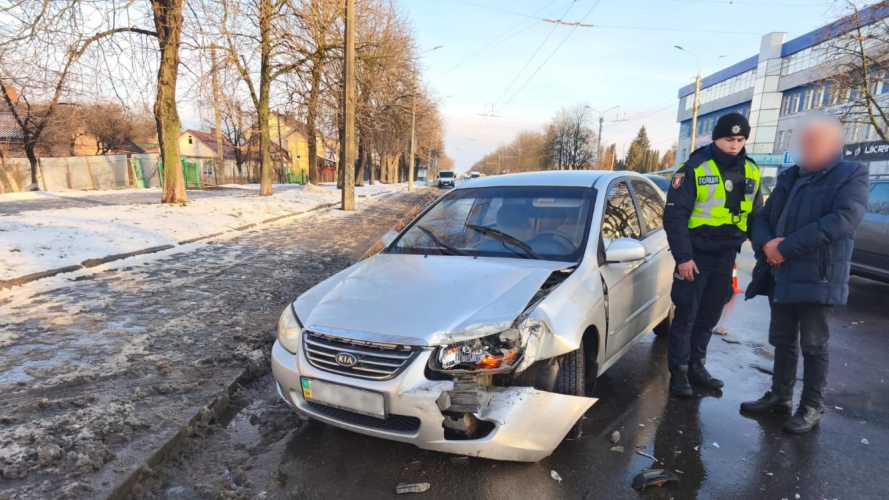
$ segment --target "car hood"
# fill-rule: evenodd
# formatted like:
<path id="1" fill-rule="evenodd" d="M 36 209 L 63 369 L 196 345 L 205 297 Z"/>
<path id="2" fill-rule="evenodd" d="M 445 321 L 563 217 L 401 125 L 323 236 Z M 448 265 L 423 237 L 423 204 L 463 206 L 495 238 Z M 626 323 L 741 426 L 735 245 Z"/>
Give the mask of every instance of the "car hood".
<path id="1" fill-rule="evenodd" d="M 353 266 L 323 282 L 300 297 L 293 306 L 303 326 L 314 330 L 384 342 L 395 342 L 413 345 L 435 345 L 492 334 L 509 328 L 552 272 L 573 265 L 569 263 L 520 259 L 380 254 Z"/>

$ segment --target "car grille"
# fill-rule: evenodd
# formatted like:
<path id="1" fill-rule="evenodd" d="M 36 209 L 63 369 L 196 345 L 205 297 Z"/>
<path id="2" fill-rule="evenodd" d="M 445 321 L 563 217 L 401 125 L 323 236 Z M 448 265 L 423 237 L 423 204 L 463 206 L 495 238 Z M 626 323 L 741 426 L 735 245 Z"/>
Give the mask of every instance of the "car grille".
<path id="1" fill-rule="evenodd" d="M 375 380 L 387 380 L 395 377 L 419 354 L 420 348 L 391 344 L 387 344 L 348 339 L 318 333 L 306 330 L 303 339 L 303 349 L 310 364 L 322 370 L 347 376 Z M 348 353 L 354 355 L 358 362 L 353 366 L 342 366 L 335 361 L 337 353 Z"/>
<path id="2" fill-rule="evenodd" d="M 390 414 L 384 419 L 378 418 L 324 405 L 309 401 L 308 405 L 317 413 L 342 422 L 364 427 L 397 432 L 414 433 L 420 428 L 420 420 L 414 417 Z"/>

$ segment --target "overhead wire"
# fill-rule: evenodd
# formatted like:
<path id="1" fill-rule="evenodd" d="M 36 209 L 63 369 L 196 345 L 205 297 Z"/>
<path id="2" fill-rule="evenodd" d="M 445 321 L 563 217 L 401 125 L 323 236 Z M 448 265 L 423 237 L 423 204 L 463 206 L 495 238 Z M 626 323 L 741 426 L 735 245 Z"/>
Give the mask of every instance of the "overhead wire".
<path id="1" fill-rule="evenodd" d="M 496 113 L 493 110 L 493 109 L 508 92 L 519 78 L 524 71 L 540 51 L 558 27 L 558 25 L 554 25 L 552 29 L 538 46 L 509 84 L 497 100 L 492 104 L 492 115 Z M 568 14 L 573 6 L 576 4 L 577 0 L 574 0 L 568 7 L 562 15 L 562 17 Z M 473 133 L 474 135 L 486 120 L 487 117 L 482 117 Z"/>
<path id="2" fill-rule="evenodd" d="M 451 72 L 453 70 L 506 42 L 512 39 L 536 25 L 535 18 L 528 16 L 532 19 L 530 23 L 527 19 L 523 20 L 494 39 L 487 44 L 432 79 L 436 80 Z M 533 13 L 535 15 L 547 8 L 558 0 L 553 0 Z M 521 29 L 510 35 L 511 32 L 519 28 L 526 23 L 528 24 Z M 556 10 L 561 11 L 561 7 Z"/>
<path id="3" fill-rule="evenodd" d="M 514 93 L 510 99 L 499 108 L 497 112 L 501 111 L 517 96 L 547 63 L 560 49 L 576 30 L 578 26 L 576 24 L 574 27 L 541 64 L 530 76 L 520 88 Z M 586 13 L 580 21 L 582 23 L 601 2 L 601 0 L 597 0 L 593 5 Z"/>

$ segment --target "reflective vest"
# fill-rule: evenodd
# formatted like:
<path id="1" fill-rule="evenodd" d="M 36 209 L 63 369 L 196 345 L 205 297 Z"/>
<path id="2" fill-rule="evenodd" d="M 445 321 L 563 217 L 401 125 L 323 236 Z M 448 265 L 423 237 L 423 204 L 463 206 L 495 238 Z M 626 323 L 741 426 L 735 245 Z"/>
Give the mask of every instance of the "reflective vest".
<path id="1" fill-rule="evenodd" d="M 746 183 L 741 186 L 733 186 L 732 189 L 744 189 L 744 197 L 740 205 L 740 214 L 733 214 L 731 210 L 725 207 L 726 197 L 726 189 L 725 182 L 715 162 L 711 160 L 700 165 L 694 169 L 694 179 L 697 190 L 697 194 L 693 210 L 689 222 L 689 229 L 705 225 L 712 226 L 735 225 L 741 230 L 746 232 L 748 214 L 752 211 L 755 197 L 760 188 L 761 176 L 760 169 L 750 161 L 745 162 L 745 175 L 747 182 L 755 182 L 755 188 L 751 195 L 747 189 Z"/>

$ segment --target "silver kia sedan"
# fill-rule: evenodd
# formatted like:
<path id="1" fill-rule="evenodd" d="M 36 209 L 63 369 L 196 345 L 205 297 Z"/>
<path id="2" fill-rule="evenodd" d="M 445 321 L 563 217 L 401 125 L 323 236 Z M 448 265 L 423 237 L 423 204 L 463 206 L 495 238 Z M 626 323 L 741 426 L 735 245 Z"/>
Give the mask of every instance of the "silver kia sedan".
<path id="1" fill-rule="evenodd" d="M 664 194 L 644 176 L 632 172 L 560 171 L 495 176 L 470 180 L 438 199 L 401 232 L 386 234 L 383 251 L 325 280 L 302 295 L 281 314 L 271 363 L 280 396 L 300 414 L 355 432 L 416 445 L 425 449 L 504 460 L 535 462 L 551 454 L 564 438 L 580 437 L 582 417 L 597 400 L 590 397 L 595 381 L 646 333 L 667 334 L 672 316 L 670 293 L 674 264 L 662 225 Z"/>

